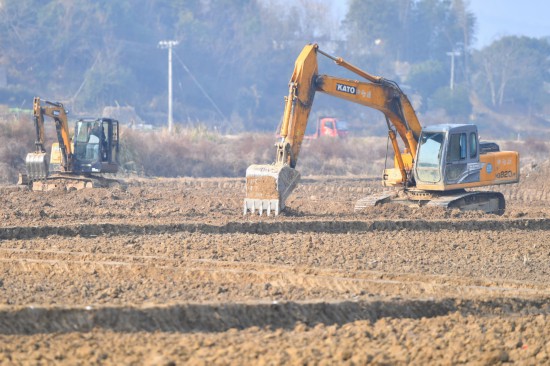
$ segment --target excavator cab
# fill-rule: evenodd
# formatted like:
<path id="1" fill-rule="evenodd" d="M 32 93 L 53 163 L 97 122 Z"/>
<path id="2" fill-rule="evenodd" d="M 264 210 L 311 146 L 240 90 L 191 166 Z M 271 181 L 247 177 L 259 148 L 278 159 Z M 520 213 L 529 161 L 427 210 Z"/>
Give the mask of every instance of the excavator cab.
<path id="1" fill-rule="evenodd" d="M 514 151 L 501 151 L 497 144 L 493 143 L 480 142 L 476 125 L 469 124 L 455 125 L 449 124 L 425 127 L 420 135 L 414 170 L 414 176 L 416 183 L 416 189 L 433 192 L 431 201 L 427 204 L 449 208 L 458 208 L 462 210 L 480 210 L 492 213 L 503 214 L 505 207 L 505 200 L 502 193 L 483 191 L 478 192 L 466 191 L 465 188 L 470 188 L 491 185 L 517 183 L 519 179 L 519 154 Z"/>
<path id="2" fill-rule="evenodd" d="M 445 124 L 425 127 L 420 137 L 414 172 L 417 188 L 435 191 L 446 191 L 468 187 L 468 185 L 477 186 L 484 182 L 494 182 L 498 184 L 517 182 L 519 175 L 519 155 L 515 152 L 501 151 L 495 143 L 488 143 L 493 147 L 486 150 L 487 143 L 479 142 L 477 127 L 471 124 Z"/>
<path id="3" fill-rule="evenodd" d="M 480 181 L 480 173 L 482 166 L 479 159 L 479 147 L 477 127 L 471 124 L 457 125 L 446 124 L 426 127 L 423 131 L 419 140 L 415 171 L 414 172 L 417 184 L 430 185 L 432 190 L 443 190 L 446 185 L 474 182 Z"/>
<path id="4" fill-rule="evenodd" d="M 74 140 L 74 151 L 75 155 L 74 170 L 79 173 L 90 173 L 94 172 L 109 173 L 116 173 L 118 169 L 119 138 L 119 124 L 117 120 L 106 118 L 100 118 L 98 119 L 80 119 L 76 122 Z"/>

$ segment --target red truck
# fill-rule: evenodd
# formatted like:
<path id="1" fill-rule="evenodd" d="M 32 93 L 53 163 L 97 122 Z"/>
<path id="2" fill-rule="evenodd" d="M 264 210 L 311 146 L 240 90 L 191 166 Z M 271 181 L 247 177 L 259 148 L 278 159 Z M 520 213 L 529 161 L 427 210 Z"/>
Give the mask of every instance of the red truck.
<path id="1" fill-rule="evenodd" d="M 317 121 L 315 129 L 315 133 L 311 134 L 306 134 L 303 139 L 316 139 L 324 136 L 333 137 L 343 138 L 348 136 L 349 131 L 348 130 L 347 123 L 338 119 L 334 117 L 320 117 Z"/>

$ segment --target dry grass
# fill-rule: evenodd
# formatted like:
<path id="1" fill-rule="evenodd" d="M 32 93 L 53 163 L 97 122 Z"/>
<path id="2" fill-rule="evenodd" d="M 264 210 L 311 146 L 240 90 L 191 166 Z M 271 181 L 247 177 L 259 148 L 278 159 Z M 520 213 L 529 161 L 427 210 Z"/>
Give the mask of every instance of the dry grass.
<path id="1" fill-rule="evenodd" d="M 171 135 L 164 131 L 136 131 L 123 127 L 121 135 L 121 154 L 120 159 L 122 172 L 146 176 L 179 177 L 244 177 L 247 167 L 252 164 L 269 164 L 274 162 L 276 137 L 271 134 L 245 134 L 234 136 L 226 136 L 214 133 L 203 127 L 179 129 Z M 302 176 L 315 175 L 361 175 L 380 176 L 384 167 L 386 152 L 386 137 L 372 137 L 366 138 L 352 137 L 345 139 L 324 138 L 304 142 L 297 167 Z M 18 173 L 25 170 L 24 160 L 27 153 L 34 150 L 34 128 L 30 116 L 13 117 L 0 119 L 0 184 L 12 184 L 16 182 Z M 515 150 L 520 152 L 523 165 L 548 159 L 549 147 L 548 142 L 531 140 L 500 142 L 501 149 Z M 47 147 L 56 133 L 49 131 Z M 391 151 L 387 162 L 388 166 L 393 166 Z"/>
<path id="2" fill-rule="evenodd" d="M 520 159 L 524 158 L 528 161 L 534 161 L 538 162 L 540 161 L 547 160 L 550 156 L 550 142 L 530 138 L 523 141 L 508 141 L 499 143 L 501 149 L 506 150 L 518 151 L 520 155 Z"/>
<path id="3" fill-rule="evenodd" d="M 183 130 L 171 135 L 163 131 L 159 132 L 141 132 L 128 130 L 120 137 L 123 142 L 121 156 L 122 168 L 128 171 L 132 171 L 140 175 L 151 176 L 176 177 L 188 176 L 193 177 L 212 177 L 217 176 L 236 177 L 240 176 L 244 177 L 247 166 L 256 161 L 270 161 L 269 147 L 275 138 L 264 135 L 249 134 L 230 137 L 206 133 L 199 134 L 191 130 Z"/>
<path id="4" fill-rule="evenodd" d="M 174 177 L 182 176 L 203 177 L 244 177 L 246 169 L 250 164 L 269 164 L 274 162 L 276 138 L 270 134 L 246 134 L 235 136 L 227 136 L 205 133 L 198 134 L 192 130 L 183 130 L 169 136 L 166 132 L 140 132 L 129 130 L 121 137 L 124 142 L 123 151 L 123 167 L 140 175 Z M 380 174 L 382 170 L 385 151 L 385 138 L 354 138 L 342 139 L 324 138 L 304 143 L 297 168 L 304 175 L 351 175 Z"/>
<path id="5" fill-rule="evenodd" d="M 300 154 L 298 169 L 303 175 L 381 175 L 383 170 L 386 153 L 386 137 L 354 138 L 338 139 L 326 137 L 317 140 L 313 140 L 305 143 Z M 393 165 L 393 153 L 389 153 L 388 165 Z"/>
<path id="6" fill-rule="evenodd" d="M 12 116 L 11 118 L 0 118 L 0 183 L 13 183 L 17 181 L 17 177 L 19 172 L 24 170 L 26 154 L 34 150 L 34 140 L 35 140 L 33 123 L 30 116 L 24 116 L 17 118 Z"/>

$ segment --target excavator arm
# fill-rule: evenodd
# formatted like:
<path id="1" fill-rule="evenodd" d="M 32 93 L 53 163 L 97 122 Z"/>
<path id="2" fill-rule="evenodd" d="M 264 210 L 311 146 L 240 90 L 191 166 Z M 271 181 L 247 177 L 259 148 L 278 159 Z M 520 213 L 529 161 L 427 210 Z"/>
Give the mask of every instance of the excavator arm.
<path id="1" fill-rule="evenodd" d="M 318 44 L 306 45 L 296 60 L 294 71 L 289 82 L 289 93 L 285 100 L 285 107 L 281 129 L 281 141 L 276 144 L 276 162 L 271 165 L 251 165 L 246 172 L 247 180 L 244 213 L 257 210 L 261 213 L 265 210 L 269 213 L 273 210 L 277 213 L 284 208 L 285 200 L 295 187 L 299 179 L 299 174 L 295 169 L 306 129 L 309 115 L 316 92 L 321 92 L 381 111 L 385 116 L 397 163 L 401 176 L 401 183 L 406 184 L 408 177 L 407 171 L 411 169 L 421 131 L 421 126 L 409 100 L 396 83 L 377 76 L 371 75 L 339 58 L 335 58 L 318 49 Z M 322 54 L 341 66 L 353 72 L 367 81 L 359 81 L 318 74 L 317 54 Z M 405 152 L 410 154 L 409 164 L 405 164 L 395 135 L 399 135 L 405 146 Z"/>
<path id="2" fill-rule="evenodd" d="M 64 171 L 68 172 L 72 170 L 72 157 L 73 153 L 70 141 L 67 112 L 64 108 L 63 104 L 56 102 L 44 101 L 45 105 L 43 106 L 39 97 L 35 97 L 33 103 L 33 113 L 36 132 L 36 142 L 35 140 L 36 152 L 27 154 L 26 162 L 28 174 L 31 179 L 43 179 L 47 177 L 48 173 L 48 166 L 46 156 L 46 151 L 44 147 L 45 139 L 44 116 L 52 118 L 55 123 L 56 131 L 62 158 L 61 166 Z"/>
<path id="3" fill-rule="evenodd" d="M 281 142 L 277 144 L 277 155 L 276 162 L 289 164 L 291 168 L 295 168 L 305 133 L 308 119 L 316 92 L 314 82 L 318 74 L 318 67 L 316 53 L 317 45 L 306 45 L 296 60 L 294 71 L 289 82 L 289 94 L 285 98 L 285 108 L 280 133 L 282 138 Z"/>
<path id="4" fill-rule="evenodd" d="M 278 146 L 282 149 L 285 144 L 290 145 L 290 155 L 278 154 L 287 158 L 286 163 L 295 168 L 313 101 L 316 92 L 321 92 L 381 111 L 400 136 L 406 147 L 414 155 L 421 130 L 421 126 L 409 100 L 396 83 L 380 77 L 371 75 L 339 58 L 335 58 L 318 49 L 318 45 L 314 44 L 304 47 L 296 62 L 294 71 L 289 84 L 289 95 L 285 97 L 286 101 L 281 132 L 284 141 Z M 368 83 L 325 75 L 318 75 L 317 53 L 327 56 L 341 66 L 368 80 Z M 283 162 L 278 158 L 276 162 Z"/>
<path id="5" fill-rule="evenodd" d="M 416 149 L 421 130 L 420 124 L 412 107 L 410 102 L 404 93 L 400 90 L 398 86 L 389 81 L 383 79 L 377 84 L 346 79 L 325 75 L 321 75 L 316 78 L 315 82 L 316 90 L 324 93 L 378 110 L 382 112 L 399 135 L 406 148 L 414 152 Z"/>

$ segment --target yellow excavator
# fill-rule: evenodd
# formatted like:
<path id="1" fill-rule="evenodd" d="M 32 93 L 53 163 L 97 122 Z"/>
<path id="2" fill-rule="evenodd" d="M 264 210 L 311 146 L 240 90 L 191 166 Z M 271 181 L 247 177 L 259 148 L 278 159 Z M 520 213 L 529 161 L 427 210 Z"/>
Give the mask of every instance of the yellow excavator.
<path id="1" fill-rule="evenodd" d="M 36 132 L 35 151 L 26 155 L 26 174 L 20 174 L 19 184 L 28 185 L 34 190 L 49 190 L 61 187 L 77 189 L 106 186 L 119 181 L 96 175 L 98 173 L 117 173 L 119 165 L 118 161 L 119 147 L 119 121 L 109 118 L 84 118 L 76 121 L 73 140 L 70 136 L 67 113 L 62 103 L 46 101 L 42 102 L 39 97 L 35 97 L 33 103 L 33 115 Z M 44 121 L 46 116 L 54 120 L 58 142 L 52 144 L 49 165 L 45 145 L 45 128 Z"/>
<path id="2" fill-rule="evenodd" d="M 392 202 L 418 206 L 429 205 L 466 210 L 479 210 L 489 213 L 503 214 L 505 207 L 505 197 L 499 192 L 465 190 L 471 188 L 519 182 L 519 153 L 514 151 L 500 151 L 498 144 L 480 142 L 476 124 L 439 124 L 422 128 L 408 98 L 396 83 L 379 76 L 374 76 L 343 60 L 332 56 L 320 50 L 316 43 L 305 46 L 298 57 L 289 84 L 289 93 L 285 100 L 285 106 L 279 141 L 276 145 L 276 158 L 273 164 L 248 166 L 246 173 L 246 197 L 244 201 L 244 214 L 257 212 L 278 215 L 285 207 L 285 201 L 298 183 L 300 174 L 295 170 L 315 93 L 321 92 L 378 110 L 384 114 L 388 129 L 388 136 L 394 152 L 394 168 L 384 170 L 382 182 L 384 186 L 397 188 L 389 192 L 360 199 L 355 206 L 356 211 L 371 206 Z M 366 81 L 360 81 L 318 74 L 318 55 L 326 56 L 340 66 L 354 73 Z M 401 152 L 397 135 L 404 145 Z"/>

